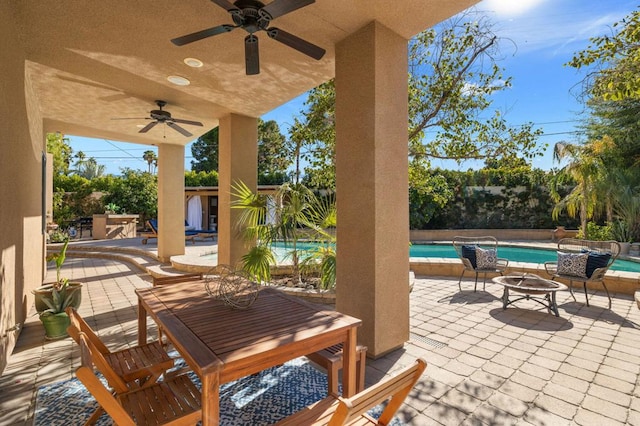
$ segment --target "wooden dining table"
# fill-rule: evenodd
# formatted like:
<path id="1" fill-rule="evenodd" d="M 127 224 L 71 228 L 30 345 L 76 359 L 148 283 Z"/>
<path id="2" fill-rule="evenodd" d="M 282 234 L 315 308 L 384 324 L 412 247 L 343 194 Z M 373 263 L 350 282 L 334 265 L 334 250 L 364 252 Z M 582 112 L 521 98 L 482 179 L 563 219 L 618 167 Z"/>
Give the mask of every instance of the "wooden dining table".
<path id="1" fill-rule="evenodd" d="M 234 309 L 218 298 L 208 295 L 203 281 L 190 282 L 135 290 L 139 299 L 138 319 L 139 344 L 147 342 L 147 315 L 151 316 L 190 367 L 202 381 L 202 425 L 219 425 L 219 389 L 220 385 L 283 363 L 296 358 L 340 343 L 344 344 L 343 379 L 343 395 L 349 397 L 356 393 L 356 350 L 357 330 L 362 320 L 306 302 L 270 287 L 263 287 L 256 301 L 248 309 Z"/>

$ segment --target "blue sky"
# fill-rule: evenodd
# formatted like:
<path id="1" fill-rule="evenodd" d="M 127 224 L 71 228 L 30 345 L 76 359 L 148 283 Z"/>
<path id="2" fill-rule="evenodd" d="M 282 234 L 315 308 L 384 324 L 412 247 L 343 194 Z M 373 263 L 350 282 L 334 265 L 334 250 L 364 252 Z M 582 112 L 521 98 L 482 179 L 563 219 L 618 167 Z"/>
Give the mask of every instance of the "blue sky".
<path id="1" fill-rule="evenodd" d="M 577 100 L 574 92 L 585 74 L 565 65 L 572 58 L 574 53 L 587 47 L 591 37 L 612 33 L 611 25 L 625 17 L 637 7 L 637 0 L 483 0 L 477 7 L 482 10 L 486 10 L 495 23 L 495 31 L 499 37 L 506 39 L 502 45 L 503 60 L 498 63 L 505 69 L 504 75 L 513 77 L 512 87 L 495 97 L 493 107 L 500 110 L 509 124 L 516 125 L 531 121 L 545 132 L 539 141 L 552 147 L 558 141 L 579 142 L 576 127 L 579 123 L 582 106 Z M 68 135 L 74 152 L 82 151 L 89 157 L 95 157 L 99 164 L 105 164 L 107 173 L 119 174 L 121 167 L 147 170 L 147 164 L 142 158 L 144 151 L 157 148 L 151 146 L 85 138 Z M 265 120 L 276 120 L 284 131 L 300 112 L 307 96 L 303 95 L 263 116 Z M 547 170 L 554 166 L 550 147 L 544 156 L 534 160 L 533 166 Z M 473 162 L 465 162 L 459 165 L 453 162 L 433 163 L 447 168 L 465 170 L 479 165 Z M 185 169 L 190 169 L 191 153 L 189 144 L 185 150 Z"/>

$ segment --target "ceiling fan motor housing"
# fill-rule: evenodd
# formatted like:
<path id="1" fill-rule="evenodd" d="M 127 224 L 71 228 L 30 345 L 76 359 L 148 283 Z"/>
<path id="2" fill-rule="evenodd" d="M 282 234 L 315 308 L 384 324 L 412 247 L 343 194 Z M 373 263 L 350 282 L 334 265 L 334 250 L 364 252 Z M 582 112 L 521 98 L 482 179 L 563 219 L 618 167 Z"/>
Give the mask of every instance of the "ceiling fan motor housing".
<path id="1" fill-rule="evenodd" d="M 231 13 L 234 23 L 242 28 L 246 31 L 251 34 L 261 30 L 265 30 L 268 26 L 272 16 L 260 9 L 265 6 L 261 2 L 253 0 L 238 0 L 233 4 L 240 9 L 240 13 Z"/>
<path id="2" fill-rule="evenodd" d="M 164 121 L 171 118 L 171 113 L 167 111 L 161 110 L 151 110 L 150 112 L 151 118 L 152 118 L 159 121 Z"/>

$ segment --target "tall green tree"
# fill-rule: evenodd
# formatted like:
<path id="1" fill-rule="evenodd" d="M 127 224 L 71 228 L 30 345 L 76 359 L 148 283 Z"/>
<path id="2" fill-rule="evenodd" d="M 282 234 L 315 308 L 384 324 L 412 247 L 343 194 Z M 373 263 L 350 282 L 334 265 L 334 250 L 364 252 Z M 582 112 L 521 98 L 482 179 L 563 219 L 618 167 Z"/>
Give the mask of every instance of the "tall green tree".
<path id="1" fill-rule="evenodd" d="M 217 127 L 199 137 L 191 146 L 191 153 L 194 158 L 191 162 L 191 167 L 192 171 L 199 172 L 218 171 L 219 132 L 219 128 Z"/>
<path id="2" fill-rule="evenodd" d="M 69 140 L 59 133 L 48 133 L 46 136 L 46 140 L 47 152 L 53 154 L 53 169 L 54 177 L 58 175 L 68 175 L 73 151 L 69 144 Z"/>
<path id="3" fill-rule="evenodd" d="M 590 38 L 591 43 L 586 49 L 576 53 L 568 65 L 578 69 L 588 68 L 587 76 L 583 82 L 583 91 L 606 100 L 640 99 L 640 37 L 640 11 L 636 10 L 622 20 L 613 24 L 613 34 Z"/>
<path id="4" fill-rule="evenodd" d="M 129 213 L 136 213 L 141 215 L 141 222 L 157 216 L 157 177 L 149 173 L 126 168 L 122 170 L 122 177 L 113 181 L 108 194 L 103 197 L 104 204 L 113 203 L 117 205 L 123 210 Z"/>
<path id="5" fill-rule="evenodd" d="M 610 185 L 604 184 L 611 181 L 609 173 L 603 162 L 602 152 L 607 149 L 607 144 L 611 144 L 610 139 L 599 141 L 594 141 L 584 144 L 573 144 L 559 141 L 554 147 L 554 160 L 559 162 L 566 160 L 566 164 L 554 177 L 551 182 L 551 195 L 557 203 L 552 212 L 552 216 L 555 220 L 565 208 L 570 217 L 579 217 L 583 234 L 587 236 L 587 222 L 605 211 L 610 193 Z M 559 188 L 568 184 L 574 184 L 573 188 L 565 197 L 560 197 Z"/>
<path id="6" fill-rule="evenodd" d="M 499 158 L 531 158 L 543 154 L 545 146 L 538 144 L 537 139 L 542 132 L 529 123 L 519 126 L 510 126 L 499 111 L 492 107 L 492 94 L 510 87 L 511 79 L 503 77 L 503 71 L 498 65 L 500 40 L 493 31 L 492 24 L 487 18 L 475 12 L 469 12 L 457 16 L 432 29 L 424 31 L 409 42 L 409 113 L 408 134 L 410 156 L 425 163 L 419 168 L 428 168 L 432 158 L 457 160 Z M 333 187 L 335 176 L 334 168 L 335 146 L 335 88 L 332 80 L 310 91 L 300 120 L 292 129 L 291 139 L 304 142 L 302 153 L 309 167 L 306 183 L 313 187 Z"/>
<path id="7" fill-rule="evenodd" d="M 273 120 L 265 121 L 258 119 L 258 175 L 270 175 L 285 172 L 292 163 L 292 154 L 293 148 L 292 144 L 281 132 L 277 122 Z"/>
<path id="8" fill-rule="evenodd" d="M 636 167 L 640 165 L 640 119 L 640 99 L 627 98 L 615 101 L 605 100 L 601 97 L 593 97 L 588 100 L 589 114 L 585 121 L 583 128 L 588 140 L 599 140 L 608 136 L 612 141 L 614 146 L 608 153 L 607 163 L 609 167 L 616 167 L 625 168 Z"/>
<path id="9" fill-rule="evenodd" d="M 146 150 L 143 154 L 143 160 L 147 162 L 148 166 L 148 172 L 152 174 L 152 167 L 154 167 L 157 162 L 157 157 L 156 153 L 152 150 Z"/>
<path id="10" fill-rule="evenodd" d="M 79 164 L 74 172 L 78 175 L 90 180 L 101 177 L 104 175 L 106 167 L 97 163 L 97 161 L 94 157 L 90 157 L 88 160 L 84 160 Z"/>
<path id="11" fill-rule="evenodd" d="M 409 42 L 409 132 L 410 154 L 416 158 L 462 160 L 470 159 L 483 160 L 489 158 L 517 157 L 532 158 L 543 153 L 544 147 L 537 144 L 537 139 L 542 131 L 533 129 L 532 123 L 516 126 L 510 126 L 499 110 L 491 107 L 493 94 L 511 87 L 511 78 L 503 75 L 503 70 L 498 64 L 501 41 L 493 31 L 493 24 L 487 17 L 473 10 L 454 17 L 433 28 L 423 31 Z"/>
<path id="12" fill-rule="evenodd" d="M 277 123 L 273 120 L 265 121 L 258 119 L 258 174 L 260 183 L 282 183 L 286 177 L 286 171 L 292 161 L 292 149 L 291 144 L 281 132 Z M 219 148 L 218 127 L 200 137 L 192 146 L 191 150 L 195 160 L 192 160 L 192 171 L 198 172 L 205 171 L 218 171 Z"/>

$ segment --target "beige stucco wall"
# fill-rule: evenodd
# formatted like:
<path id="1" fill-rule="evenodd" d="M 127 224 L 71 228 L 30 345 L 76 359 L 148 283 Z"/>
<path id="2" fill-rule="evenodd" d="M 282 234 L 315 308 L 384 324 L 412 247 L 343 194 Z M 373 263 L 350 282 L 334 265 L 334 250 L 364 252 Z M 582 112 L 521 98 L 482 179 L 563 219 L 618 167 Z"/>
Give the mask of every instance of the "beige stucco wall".
<path id="1" fill-rule="evenodd" d="M 184 195 L 184 146 L 168 144 L 159 144 L 158 159 L 158 256 L 161 261 L 166 262 L 174 255 L 181 255 L 185 253 L 184 227 L 185 214 L 183 206 L 175 200 L 181 200 Z"/>
<path id="2" fill-rule="evenodd" d="M 4 370 L 7 359 L 15 344 L 17 333 L 10 330 L 17 324 L 23 322 L 33 301 L 30 290 L 42 284 L 44 268 L 43 256 L 44 246 L 44 235 L 42 229 L 42 157 L 45 147 L 42 120 L 38 103 L 32 89 L 29 76 L 25 75 L 25 55 L 19 38 L 20 30 L 14 27 L 10 2 L 0 2 L 0 36 L 3 41 L 0 60 L 0 114 L 5 125 L 0 133 L 0 233 L 0 371 Z"/>
<path id="3" fill-rule="evenodd" d="M 409 338 L 408 245 L 408 206 L 407 77 L 407 41 L 377 22 L 373 22 L 345 39 L 336 46 L 336 175 L 338 230 L 337 279 L 336 310 L 362 319 L 363 323 L 357 339 L 368 347 L 368 355 L 378 357 L 403 345 Z"/>
<path id="4" fill-rule="evenodd" d="M 255 192 L 257 188 L 257 118 L 243 116 L 235 114 L 230 114 L 220 119 L 219 142 L 219 164 L 218 227 L 218 264 L 236 265 L 247 251 L 247 248 L 234 226 L 242 212 L 238 209 L 231 209 L 233 188 L 236 183 L 242 182 Z"/>

